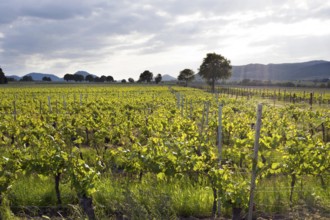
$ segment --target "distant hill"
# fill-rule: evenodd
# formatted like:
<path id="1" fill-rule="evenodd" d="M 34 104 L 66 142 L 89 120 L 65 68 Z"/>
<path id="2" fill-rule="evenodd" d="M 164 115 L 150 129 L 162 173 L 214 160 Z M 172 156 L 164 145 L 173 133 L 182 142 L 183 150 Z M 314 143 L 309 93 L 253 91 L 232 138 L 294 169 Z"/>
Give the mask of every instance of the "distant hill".
<path id="1" fill-rule="evenodd" d="M 17 81 L 18 81 L 22 78 L 20 76 L 14 75 L 5 76 L 8 78 L 12 78 L 16 80 Z"/>
<path id="2" fill-rule="evenodd" d="M 25 75 L 30 76 L 32 77 L 34 81 L 42 81 L 42 78 L 45 77 L 50 77 L 52 81 L 56 82 L 61 81 L 63 81 L 63 78 L 61 78 L 53 74 L 39 73 L 37 73 L 33 72 Z M 22 77 L 15 75 L 9 75 L 5 77 L 9 78 L 13 78 L 17 81 L 19 81 Z"/>
<path id="3" fill-rule="evenodd" d="M 232 75 L 229 81 L 240 81 L 244 79 L 257 80 L 268 81 L 266 80 L 279 81 L 285 81 L 306 80 L 323 79 L 330 78 L 330 61 L 313 61 L 298 63 L 269 64 L 266 65 L 262 64 L 250 64 L 239 66 L 233 66 Z M 195 81 L 204 81 L 197 73 L 195 76 Z"/>
<path id="4" fill-rule="evenodd" d="M 84 78 L 88 75 L 93 75 L 91 76 L 96 77 L 96 75 L 89 73 L 90 72 L 80 70 L 80 71 L 75 72 L 74 75 L 78 75 L 77 74 L 85 76 L 84 77 Z"/>
<path id="5" fill-rule="evenodd" d="M 233 66 L 233 71 L 232 76 L 230 80 L 236 81 L 244 79 L 261 80 L 289 81 L 298 80 L 310 80 L 319 79 L 330 78 L 330 61 L 308 61 L 310 62 L 296 63 L 272 64 L 265 65 L 261 64 L 251 64 L 240 66 Z"/>
<path id="6" fill-rule="evenodd" d="M 63 81 L 63 79 L 53 74 L 37 73 L 31 73 L 27 74 L 27 75 L 32 77 L 34 81 L 42 81 L 42 78 L 45 77 L 50 77 L 52 81 L 56 82 L 57 81 Z"/>
<path id="7" fill-rule="evenodd" d="M 166 74 L 162 76 L 162 81 L 175 81 L 178 80 L 174 77 L 170 75 Z"/>

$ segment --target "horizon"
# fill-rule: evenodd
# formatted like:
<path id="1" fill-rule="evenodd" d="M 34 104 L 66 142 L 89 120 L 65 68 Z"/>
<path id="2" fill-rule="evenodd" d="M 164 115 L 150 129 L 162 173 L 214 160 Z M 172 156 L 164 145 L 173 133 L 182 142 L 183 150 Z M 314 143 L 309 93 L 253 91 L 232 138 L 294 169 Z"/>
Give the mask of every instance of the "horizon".
<path id="1" fill-rule="evenodd" d="M 4 16 L 0 18 L 0 65 L 6 74 L 21 76 L 34 72 L 52 74 L 62 77 L 67 73 L 73 73 L 81 69 L 96 75 L 111 75 L 117 79 L 137 78 L 145 70 L 149 70 L 155 74 L 169 75 L 173 76 L 186 68 L 196 71 L 207 54 L 214 52 L 222 55 L 230 60 L 234 66 L 253 64 L 265 64 L 299 63 L 314 60 L 330 60 L 330 29 L 323 28 L 330 25 L 330 2 L 321 1 L 295 0 L 288 1 L 252 0 L 243 2 L 238 0 L 176 1 L 167 2 L 146 0 L 109 2 L 105 0 L 85 1 L 57 1 L 45 0 L 36 4 L 36 0 L 14 0 L 0 2 L 0 13 Z"/>
<path id="2" fill-rule="evenodd" d="M 264 66 L 271 65 L 292 64 L 306 63 L 313 62 L 330 62 L 330 61 L 326 60 L 308 60 L 310 61 L 295 62 L 273 63 L 269 63 L 265 64 L 259 63 L 250 63 L 242 65 L 231 65 L 234 67 L 238 67 L 250 65 L 266 65 Z M 12 75 L 14 74 L 8 75 L 10 74 L 5 73 L 7 77 L 22 77 L 26 75 L 33 74 L 40 74 L 51 75 L 59 77 L 59 78 L 63 78 L 66 73 L 62 75 L 59 75 L 55 73 L 47 73 L 37 72 L 33 71 L 25 74 L 19 75 Z M 69 74 L 75 74 L 79 72 L 86 72 L 90 74 L 90 75 L 94 75 L 99 77 L 103 75 L 89 72 L 91 71 L 81 69 Z M 176 76 L 171 74 L 162 74 L 162 76 L 170 76 L 176 78 L 179 74 L 178 72 Z M 119 80 L 125 79 L 125 78 L 116 78 L 116 76 L 115 75 L 111 75 L 114 79 Z M 134 77 L 127 77 L 126 79 L 131 78 L 133 78 Z M 136 79 L 135 77 L 134 80 L 138 80 L 138 76 Z M 198 74 L 197 70 L 196 72 L 195 70 L 195 74 Z M 105 75 L 105 76 L 109 76 L 110 75 Z M 154 75 L 155 77 L 155 74 Z"/>

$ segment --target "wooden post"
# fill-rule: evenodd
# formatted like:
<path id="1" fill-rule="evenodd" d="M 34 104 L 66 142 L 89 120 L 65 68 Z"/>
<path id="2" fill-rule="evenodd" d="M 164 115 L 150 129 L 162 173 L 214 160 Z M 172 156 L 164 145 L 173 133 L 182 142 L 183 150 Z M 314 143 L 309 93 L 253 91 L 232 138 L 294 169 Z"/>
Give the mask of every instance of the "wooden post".
<path id="1" fill-rule="evenodd" d="M 205 122 L 206 126 L 208 126 L 209 114 L 209 110 L 210 104 L 208 101 L 206 104 L 206 124 Z"/>
<path id="2" fill-rule="evenodd" d="M 192 116 L 192 100 L 190 100 L 190 119 Z"/>
<path id="3" fill-rule="evenodd" d="M 48 102 L 49 112 L 52 112 L 51 102 L 51 98 L 52 97 L 48 96 Z"/>
<path id="4" fill-rule="evenodd" d="M 63 94 L 63 108 L 66 109 L 66 105 L 65 96 Z"/>
<path id="5" fill-rule="evenodd" d="M 16 102 L 14 99 L 13 104 L 14 110 L 13 113 L 15 122 L 16 121 L 16 117 L 17 113 L 16 108 Z"/>
<path id="6" fill-rule="evenodd" d="M 184 109 L 184 97 L 182 97 L 181 102 L 181 117 L 183 117 Z"/>
<path id="7" fill-rule="evenodd" d="M 259 140 L 261 127 L 262 120 L 261 122 L 262 112 L 262 104 L 258 104 L 257 113 L 256 129 L 254 145 L 254 152 L 252 162 L 252 174 L 251 179 L 250 194 L 249 205 L 248 220 L 252 220 L 253 211 L 254 201 L 254 193 L 255 187 L 256 175 L 258 159 Z"/>
<path id="8" fill-rule="evenodd" d="M 204 123 L 205 115 L 206 107 L 204 102 L 204 106 L 202 116 L 201 129 L 201 134 L 202 134 L 204 127 Z"/>
<path id="9" fill-rule="evenodd" d="M 180 93 L 178 93 L 177 96 L 177 107 L 179 110 L 180 106 Z"/>
<path id="10" fill-rule="evenodd" d="M 222 106 L 220 103 L 218 110 L 218 131 L 217 140 L 218 154 L 219 168 L 221 168 L 222 152 Z M 221 214 L 221 202 L 219 198 L 220 192 L 219 190 L 218 192 L 218 204 L 217 214 L 219 218 Z"/>

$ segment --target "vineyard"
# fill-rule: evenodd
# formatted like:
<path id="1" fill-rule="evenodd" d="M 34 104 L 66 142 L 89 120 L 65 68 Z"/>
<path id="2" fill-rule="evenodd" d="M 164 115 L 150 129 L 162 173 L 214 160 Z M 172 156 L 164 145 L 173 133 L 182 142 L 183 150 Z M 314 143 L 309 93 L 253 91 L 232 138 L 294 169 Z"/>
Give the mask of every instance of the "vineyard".
<path id="1" fill-rule="evenodd" d="M 262 96 L 246 96 L 219 89 L 219 93 L 213 94 L 197 89 L 172 86 L 147 86 L 85 85 L 70 86 L 63 85 L 40 85 L 17 88 L 6 87 L 0 88 L 0 219 L 32 217 L 80 219 L 85 217 L 89 219 L 175 219 L 193 216 L 197 218 L 209 218 L 216 217 L 237 219 L 262 217 L 268 219 L 330 218 L 330 122 L 329 93 L 314 97 L 311 103 L 318 107 L 309 108 L 310 93 L 295 91 L 295 99 L 305 100 L 308 106 L 304 107 L 291 103 L 280 102 L 275 105 L 271 102 L 264 103 L 257 108 Z M 269 95 L 280 93 L 271 91 Z"/>

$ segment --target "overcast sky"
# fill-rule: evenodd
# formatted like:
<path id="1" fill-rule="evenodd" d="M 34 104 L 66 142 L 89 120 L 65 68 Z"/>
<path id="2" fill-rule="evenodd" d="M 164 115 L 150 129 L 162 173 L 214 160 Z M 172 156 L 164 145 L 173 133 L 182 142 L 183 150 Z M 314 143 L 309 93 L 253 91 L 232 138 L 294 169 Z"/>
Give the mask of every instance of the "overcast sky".
<path id="1" fill-rule="evenodd" d="M 218 53 L 231 60 L 232 65 L 242 65 L 250 63 L 271 63 L 300 62 L 312 60 L 330 60 L 330 1 L 324 0 L 136 0 L 0 0 L 0 64 L 6 75 L 24 75 L 31 72 L 51 73 L 60 76 L 82 70 L 98 75 L 111 75 L 117 80 L 130 77 L 136 78 L 145 70 L 149 70 L 155 74 L 169 74 L 176 77 L 183 68 L 190 68 L 197 71 L 207 53 L 212 52 Z"/>

